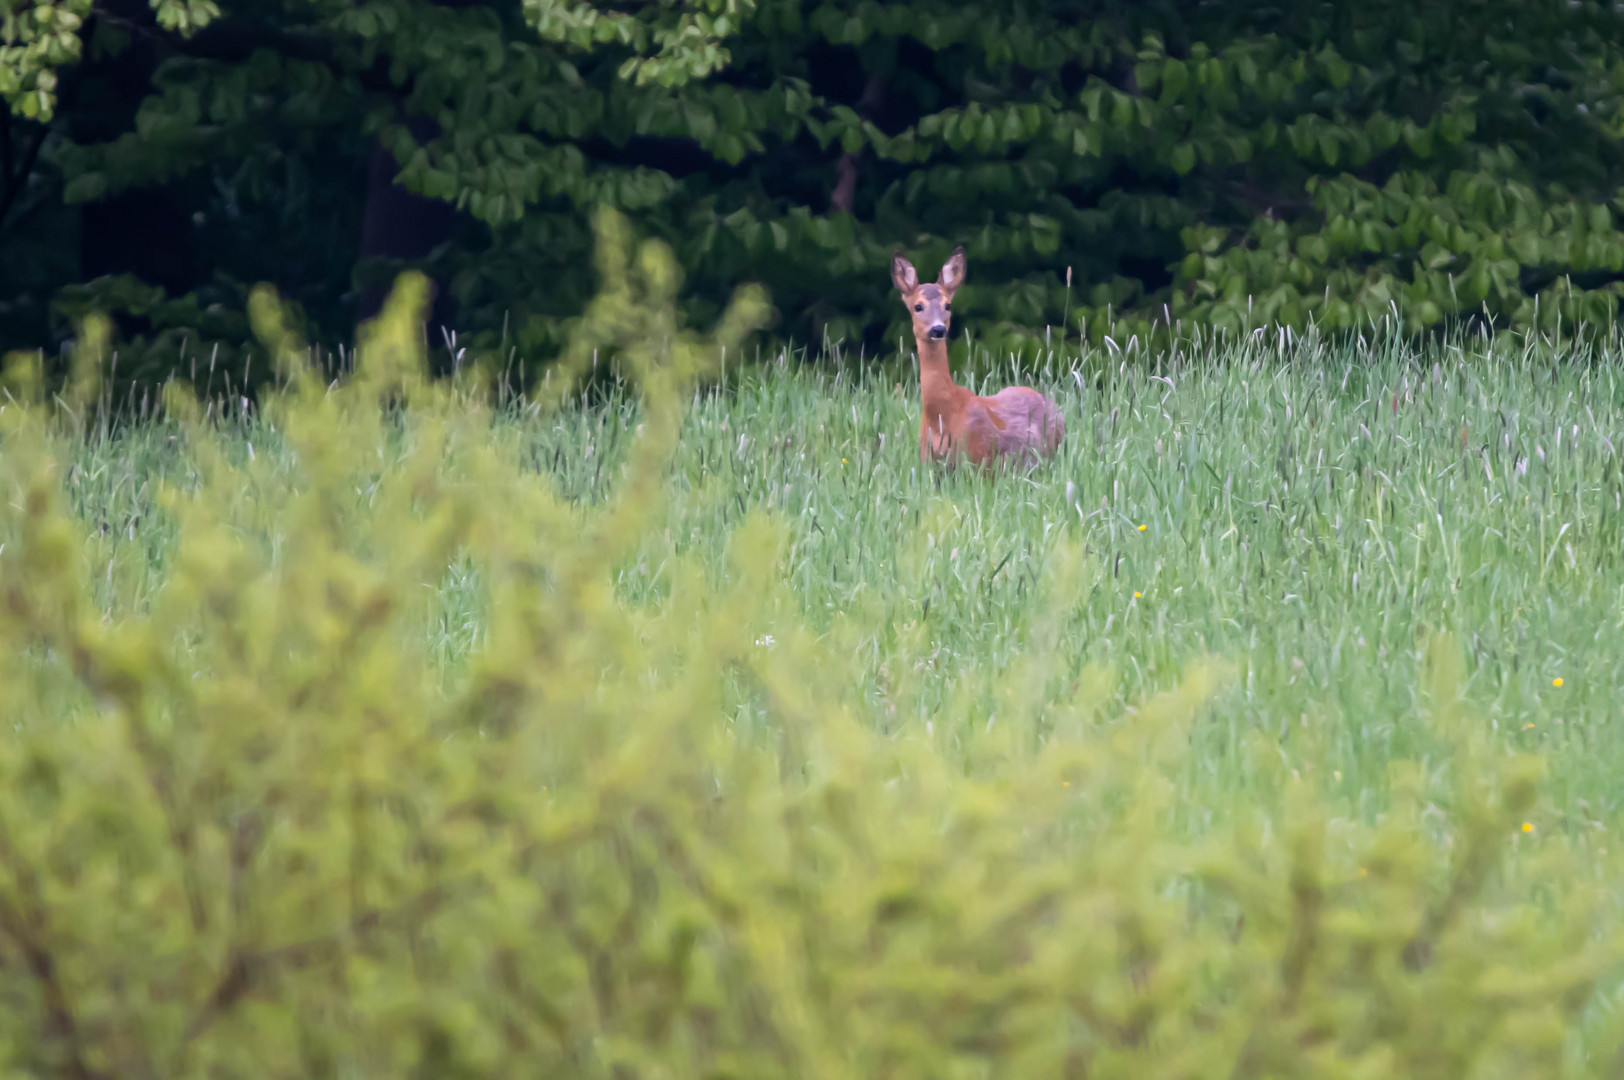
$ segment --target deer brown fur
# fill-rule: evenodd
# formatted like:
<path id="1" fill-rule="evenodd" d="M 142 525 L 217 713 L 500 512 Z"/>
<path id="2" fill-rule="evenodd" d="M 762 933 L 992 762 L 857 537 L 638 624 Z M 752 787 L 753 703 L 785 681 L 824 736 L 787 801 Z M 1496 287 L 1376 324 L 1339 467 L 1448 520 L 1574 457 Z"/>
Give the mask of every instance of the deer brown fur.
<path id="1" fill-rule="evenodd" d="M 918 356 L 922 405 L 920 444 L 921 461 L 956 461 L 962 458 L 982 467 L 1005 465 L 1028 468 L 1054 456 L 1066 432 L 1064 418 L 1053 400 L 1026 386 L 1009 387 L 987 398 L 955 384 L 949 372 L 946 343 L 953 297 L 965 278 L 966 256 L 961 246 L 952 253 L 934 284 L 920 284 L 914 266 L 899 252 L 893 255 L 892 280 L 911 314 Z"/>

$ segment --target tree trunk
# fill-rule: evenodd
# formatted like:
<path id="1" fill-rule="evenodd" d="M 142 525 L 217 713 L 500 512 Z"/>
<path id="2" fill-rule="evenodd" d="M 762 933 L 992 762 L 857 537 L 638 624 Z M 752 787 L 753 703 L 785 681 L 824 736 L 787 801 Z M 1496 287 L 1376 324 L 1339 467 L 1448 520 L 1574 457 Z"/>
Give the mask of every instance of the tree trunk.
<path id="1" fill-rule="evenodd" d="M 359 258 L 373 258 L 414 262 L 426 259 L 435 248 L 451 240 L 455 225 L 455 208 L 443 200 L 417 195 L 395 182 L 400 170 L 392 153 L 380 143 L 375 143 L 370 156 Z M 436 281 L 429 329 L 431 342 L 438 344 L 442 330 L 451 330 L 451 307 L 444 282 Z M 372 318 L 380 311 L 389 289 L 387 284 L 371 284 L 359 294 L 357 316 L 362 322 Z M 420 146 L 438 135 L 438 125 L 429 118 L 411 117 L 405 124 Z"/>
<path id="2" fill-rule="evenodd" d="M 856 152 L 847 151 L 842 154 L 836 165 L 836 182 L 830 198 L 830 212 L 853 213 L 859 172 L 860 151 Z M 867 120 L 881 102 L 885 86 L 884 76 L 879 72 L 875 72 L 868 81 L 855 109 L 861 118 Z"/>

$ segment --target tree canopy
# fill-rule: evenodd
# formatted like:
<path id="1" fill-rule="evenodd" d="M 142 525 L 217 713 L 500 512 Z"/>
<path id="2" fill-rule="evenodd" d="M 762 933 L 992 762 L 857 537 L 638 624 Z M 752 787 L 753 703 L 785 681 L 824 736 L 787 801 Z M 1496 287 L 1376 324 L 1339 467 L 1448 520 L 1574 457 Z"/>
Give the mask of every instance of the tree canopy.
<path id="1" fill-rule="evenodd" d="M 1130 334 L 1172 321 L 1242 329 L 1272 323 L 1346 328 L 1393 311 L 1414 331 L 1473 316 L 1502 324 L 1613 319 L 1624 274 L 1624 238 L 1618 229 L 1624 12 L 1592 0 L 1463 0 L 1443 6 L 1338 0 L 1305 4 L 1203 3 L 716 0 L 613 4 L 568 0 L 0 0 L 0 88 L 11 108 L 0 136 L 0 330 L 8 345 L 52 345 L 90 308 L 110 310 L 158 371 L 181 355 L 245 343 L 247 291 L 266 280 L 297 305 L 313 336 L 344 337 L 403 265 L 422 266 L 441 286 L 436 318 L 476 344 L 507 343 L 537 362 L 554 353 L 591 292 L 589 208 L 606 203 L 673 247 L 688 273 L 691 318 L 705 321 L 743 280 L 769 287 L 782 336 L 888 345 L 904 328 L 884 275 L 890 251 L 901 245 L 927 262 L 964 243 L 972 266 L 959 312 L 982 339 L 1018 340 L 1050 324 Z"/>

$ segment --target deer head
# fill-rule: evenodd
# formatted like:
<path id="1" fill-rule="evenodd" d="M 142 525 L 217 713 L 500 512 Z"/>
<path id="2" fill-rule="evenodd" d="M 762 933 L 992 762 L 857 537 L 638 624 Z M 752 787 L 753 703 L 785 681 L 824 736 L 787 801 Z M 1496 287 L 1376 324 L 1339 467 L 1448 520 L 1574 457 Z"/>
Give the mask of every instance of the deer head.
<path id="1" fill-rule="evenodd" d="M 916 338 L 921 341 L 945 339 L 950 322 L 953 295 L 964 280 L 966 265 L 965 249 L 957 247 L 942 268 L 936 284 L 919 284 L 915 268 L 899 251 L 893 255 L 892 279 L 911 315 Z"/>

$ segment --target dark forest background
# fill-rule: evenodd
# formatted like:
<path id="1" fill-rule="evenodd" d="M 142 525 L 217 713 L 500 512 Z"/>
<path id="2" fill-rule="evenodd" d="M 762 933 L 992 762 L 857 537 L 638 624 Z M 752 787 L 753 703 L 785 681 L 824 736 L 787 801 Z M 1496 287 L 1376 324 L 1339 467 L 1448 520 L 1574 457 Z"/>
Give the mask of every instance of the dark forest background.
<path id="1" fill-rule="evenodd" d="M 606 202 L 673 247 L 687 271 L 688 318 L 705 323 L 744 280 L 770 288 L 779 338 L 890 350 L 905 328 L 887 281 L 888 253 L 902 245 L 925 268 L 964 243 L 971 271 L 956 312 L 981 342 L 1017 347 L 1053 324 L 1091 335 L 1142 333 L 1168 321 L 1240 329 L 1272 324 L 1349 328 L 1393 312 L 1412 333 L 1476 317 L 1503 327 L 1613 321 L 1623 285 L 1624 15 L 1610 2 L 1082 2 L 979 3 L 764 0 L 596 4 L 535 0 L 0 0 L 0 306 L 0 348 L 59 349 L 88 310 L 112 313 L 121 339 L 121 378 L 160 378 L 200 363 L 246 366 L 248 290 L 272 282 L 318 342 L 346 342 L 403 266 L 424 267 L 439 286 L 434 322 L 474 349 L 504 346 L 538 366 L 551 356 L 592 290 L 590 208 Z"/>

